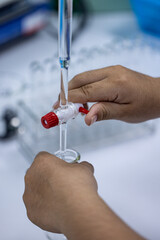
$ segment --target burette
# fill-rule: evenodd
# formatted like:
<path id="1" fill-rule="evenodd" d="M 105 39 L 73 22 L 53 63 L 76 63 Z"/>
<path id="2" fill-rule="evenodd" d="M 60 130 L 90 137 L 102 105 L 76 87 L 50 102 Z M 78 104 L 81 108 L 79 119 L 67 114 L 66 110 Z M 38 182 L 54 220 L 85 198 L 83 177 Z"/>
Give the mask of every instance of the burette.
<path id="1" fill-rule="evenodd" d="M 68 69 L 70 64 L 71 48 L 72 28 L 72 20 L 73 4 L 73 0 L 59 0 L 59 32 L 58 36 L 59 48 L 59 57 L 61 76 L 61 80 L 60 87 L 61 85 L 60 94 L 60 107 L 63 109 L 68 107 Z M 60 151 L 62 155 L 65 154 L 67 146 L 67 122 L 60 125 Z"/>
<path id="2" fill-rule="evenodd" d="M 44 116 L 42 117 L 41 121 L 43 126 L 48 129 L 55 126 L 60 125 L 60 149 L 54 154 L 58 157 L 68 162 L 72 162 L 79 161 L 80 157 L 79 153 L 74 150 L 67 149 L 67 123 L 70 119 L 74 119 L 80 112 L 87 114 L 88 110 L 84 109 L 82 104 L 76 103 L 76 104 L 68 102 L 68 71 L 70 63 L 71 49 L 72 27 L 72 18 L 73 4 L 73 0 L 59 0 L 59 25 L 58 36 L 59 52 L 60 74 L 60 106 L 57 110 L 53 110 Z"/>

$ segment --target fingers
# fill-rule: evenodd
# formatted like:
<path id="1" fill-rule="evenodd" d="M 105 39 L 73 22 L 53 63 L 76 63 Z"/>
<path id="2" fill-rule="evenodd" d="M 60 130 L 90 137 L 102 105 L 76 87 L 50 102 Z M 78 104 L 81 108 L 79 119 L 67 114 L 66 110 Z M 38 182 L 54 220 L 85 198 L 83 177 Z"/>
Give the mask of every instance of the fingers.
<path id="1" fill-rule="evenodd" d="M 51 168 L 51 165 L 54 169 L 55 168 L 58 166 L 65 165 L 66 163 L 66 162 L 59 158 L 54 155 L 47 152 L 42 152 L 38 153 L 34 160 L 34 161 L 31 167 L 38 166 L 45 168 L 46 165 L 46 168 Z"/>
<path id="2" fill-rule="evenodd" d="M 88 84 L 99 81 L 105 78 L 109 75 L 111 68 L 112 67 L 107 67 L 105 68 L 100 69 L 84 72 L 85 73 L 81 73 L 75 76 L 69 83 L 69 90 L 75 89 L 76 88 L 80 88 L 80 87 L 85 85 Z"/>
<path id="3" fill-rule="evenodd" d="M 95 121 L 109 120 L 110 119 L 122 120 L 123 116 L 126 116 L 127 114 L 128 104 L 120 104 L 109 102 L 99 102 L 101 103 L 97 103 L 92 106 L 88 114 L 86 115 L 85 120 L 85 121 L 88 126 L 92 125 Z"/>
<path id="4" fill-rule="evenodd" d="M 48 159 L 50 163 L 52 160 L 52 163 L 56 163 L 61 165 L 61 164 L 66 166 L 68 166 L 66 165 L 71 166 L 71 164 L 67 163 L 63 160 L 47 152 L 40 152 L 40 154 L 39 152 L 35 158 L 34 163 L 36 162 L 40 162 L 41 160 L 44 161 Z M 80 164 L 85 166 L 90 169 L 91 172 L 94 173 L 94 167 L 89 163 L 85 161 L 81 162 Z M 75 165 L 75 163 L 72 164 Z M 77 166 L 77 163 L 76 164 Z"/>
<path id="5" fill-rule="evenodd" d="M 85 72 L 77 75 L 69 82 L 68 89 L 71 90 L 82 87 L 82 86 L 96 82 L 102 80 L 108 76 L 112 69 L 112 67 L 108 67 L 100 69 Z M 60 96 L 59 95 L 58 100 L 55 104 L 54 102 L 53 108 L 56 109 L 59 107 Z"/>
<path id="6" fill-rule="evenodd" d="M 77 103 L 81 103 L 83 104 L 89 102 L 100 102 L 107 101 L 111 102 L 118 98 L 118 87 L 115 86 L 115 83 L 106 79 L 105 79 L 101 81 L 100 81 L 85 85 L 81 87 L 76 89 L 70 90 L 68 94 L 69 100 L 71 102 Z"/>
<path id="7" fill-rule="evenodd" d="M 92 173 L 93 175 L 94 173 L 94 169 L 93 165 L 85 161 L 81 162 L 80 165 L 82 165 L 88 168 Z"/>

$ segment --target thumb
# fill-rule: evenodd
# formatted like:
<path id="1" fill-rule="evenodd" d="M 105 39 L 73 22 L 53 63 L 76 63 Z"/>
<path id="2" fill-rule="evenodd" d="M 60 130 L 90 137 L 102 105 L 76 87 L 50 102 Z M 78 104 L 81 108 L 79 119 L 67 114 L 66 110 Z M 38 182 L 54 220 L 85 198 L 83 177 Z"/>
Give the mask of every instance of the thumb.
<path id="1" fill-rule="evenodd" d="M 124 113 L 126 106 L 122 104 L 120 104 L 109 102 L 101 102 L 94 104 L 91 108 L 88 114 L 86 115 L 85 120 L 86 124 L 89 126 L 93 124 L 94 122 L 99 121 L 113 119 L 120 120 L 122 115 L 124 115 Z"/>

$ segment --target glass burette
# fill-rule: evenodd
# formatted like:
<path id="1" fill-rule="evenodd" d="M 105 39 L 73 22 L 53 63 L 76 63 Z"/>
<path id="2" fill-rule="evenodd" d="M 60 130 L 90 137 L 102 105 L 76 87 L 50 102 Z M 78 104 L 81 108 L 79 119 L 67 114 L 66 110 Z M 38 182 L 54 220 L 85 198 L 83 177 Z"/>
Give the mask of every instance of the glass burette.
<path id="1" fill-rule="evenodd" d="M 61 85 L 60 94 L 60 108 L 64 109 L 68 107 L 68 72 L 70 61 L 71 46 L 72 30 L 72 18 L 73 4 L 73 0 L 59 0 L 59 40 L 58 38 L 59 46 L 59 51 L 60 73 L 61 74 L 60 81 L 60 87 Z M 58 157 L 69 163 L 77 162 L 80 158 L 80 157 L 79 153 L 74 150 L 68 149 L 67 148 L 67 122 L 60 125 L 60 149 L 54 154 Z M 61 234 L 62 235 L 51 233 L 47 233 L 47 235 L 48 239 L 53 240 L 65 240 L 66 238 L 65 236 Z"/>
<path id="2" fill-rule="evenodd" d="M 60 68 L 61 78 L 60 76 L 61 81 L 60 86 L 61 84 L 60 95 L 60 107 L 63 109 L 68 108 L 68 71 L 70 63 L 71 49 L 72 27 L 72 18 L 73 4 L 73 0 L 59 0 L 59 35 L 59 41 L 58 39 L 59 45 L 59 56 Z M 64 160 L 69 163 L 77 161 L 81 158 L 80 157 L 79 153 L 73 150 L 69 149 L 67 149 L 67 123 L 64 123 L 60 125 L 60 150 L 54 154 L 56 155 L 56 156 Z"/>

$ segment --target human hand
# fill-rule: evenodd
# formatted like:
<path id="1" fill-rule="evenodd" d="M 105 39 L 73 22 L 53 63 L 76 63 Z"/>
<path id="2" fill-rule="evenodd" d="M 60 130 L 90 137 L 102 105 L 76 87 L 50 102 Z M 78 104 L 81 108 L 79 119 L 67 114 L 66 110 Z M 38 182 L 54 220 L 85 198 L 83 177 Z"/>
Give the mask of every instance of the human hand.
<path id="1" fill-rule="evenodd" d="M 29 170 L 27 172 L 25 178 L 25 191 L 23 197 L 29 219 L 35 224 L 46 231 L 61 233 L 64 233 L 68 240 L 78 240 L 99 239 L 99 235 L 102 239 L 132 239 L 141 240 L 143 239 L 127 226 L 104 202 L 98 195 L 97 190 L 97 184 L 93 174 L 93 166 L 86 162 L 69 164 L 48 153 L 43 152 L 38 154 Z"/>
<path id="2" fill-rule="evenodd" d="M 155 118 L 160 117 L 160 79 L 151 77 L 131 70 L 121 66 L 114 66 L 82 73 L 76 76 L 70 81 L 69 86 L 69 101 L 72 102 L 85 104 L 88 102 L 97 102 L 91 108 L 85 119 L 86 124 L 90 125 L 96 121 L 111 119 L 121 120 L 126 122 L 133 123 L 143 122 L 144 121 Z"/>
<path id="3" fill-rule="evenodd" d="M 25 179 L 25 190 L 23 198 L 27 211 L 28 218 L 35 224 L 44 230 L 48 231 L 53 232 L 61 233 L 66 220 L 67 222 L 72 216 L 72 211 L 76 212 L 75 207 L 86 203 L 88 198 L 92 197 L 93 199 L 97 194 L 97 184 L 95 179 L 93 175 L 94 170 L 92 165 L 86 162 L 69 164 L 58 158 L 46 152 L 42 152 L 37 155 L 32 165 L 26 174 Z M 72 206 L 75 206 L 73 211 Z"/>

